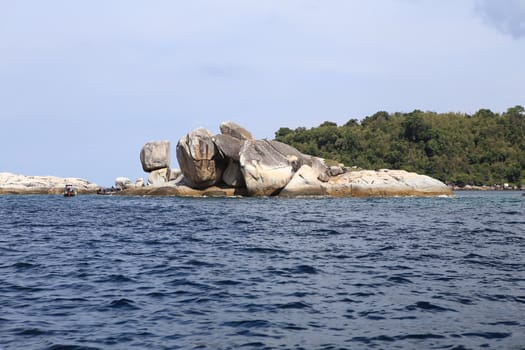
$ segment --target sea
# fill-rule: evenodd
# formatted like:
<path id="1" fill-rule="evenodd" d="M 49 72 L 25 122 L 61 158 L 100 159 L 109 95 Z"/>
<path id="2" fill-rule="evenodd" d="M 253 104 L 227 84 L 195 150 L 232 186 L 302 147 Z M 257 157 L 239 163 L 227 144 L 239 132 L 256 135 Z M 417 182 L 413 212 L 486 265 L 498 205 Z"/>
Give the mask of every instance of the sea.
<path id="1" fill-rule="evenodd" d="M 220 198 L 134 197 L 81 195 L 71 198 L 44 195 L 0 196 L 0 349 L 70 350 L 107 349 L 507 349 L 525 349 L 525 197 L 518 191 L 482 192 L 457 192 L 454 197 L 344 198 L 285 199 L 281 198 Z"/>

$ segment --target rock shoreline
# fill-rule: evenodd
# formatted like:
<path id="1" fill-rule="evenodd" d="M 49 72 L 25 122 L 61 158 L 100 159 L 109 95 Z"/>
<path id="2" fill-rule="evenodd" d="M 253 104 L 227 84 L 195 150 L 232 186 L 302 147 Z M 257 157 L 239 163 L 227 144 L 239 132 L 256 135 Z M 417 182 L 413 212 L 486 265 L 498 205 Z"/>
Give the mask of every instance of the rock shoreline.
<path id="1" fill-rule="evenodd" d="M 81 178 L 64 178 L 53 176 L 29 176 L 4 172 L 0 172 L 0 194 L 62 194 L 66 184 L 70 184 L 74 186 L 79 194 L 95 194 L 99 188 L 97 185 Z"/>
<path id="2" fill-rule="evenodd" d="M 289 145 L 276 141 L 255 139 L 249 131 L 233 122 L 225 122 L 220 125 L 220 134 L 214 134 L 207 129 L 199 128 L 190 132 L 179 140 L 176 147 L 176 154 L 181 170 L 170 170 L 170 145 L 164 141 L 152 141 L 147 143 L 139 153 L 143 169 L 150 172 L 146 186 L 137 186 L 128 181 L 119 194 L 199 196 L 256 196 L 304 197 L 313 196 L 338 197 L 402 196 L 424 196 L 453 195 L 452 189 L 440 181 L 427 176 L 400 170 L 362 170 L 346 167 L 342 164 L 327 166 L 324 159 L 302 153 Z M 165 168 L 151 167 L 150 164 L 161 164 Z"/>
<path id="3" fill-rule="evenodd" d="M 423 181 L 429 181 L 425 186 L 421 181 L 420 175 L 400 170 L 389 170 L 385 169 L 380 171 L 355 171 L 350 174 L 342 175 L 316 187 L 306 189 L 302 187 L 295 192 L 290 190 L 283 191 L 274 197 L 289 198 L 322 197 L 380 197 L 413 196 L 425 197 L 430 196 L 449 196 L 453 194 L 450 188 L 437 187 L 432 181 L 438 181 L 426 176 Z M 223 186 L 213 186 L 203 189 L 197 189 L 184 185 L 168 185 L 164 186 L 153 186 L 133 187 L 121 190 L 115 195 L 158 196 L 201 197 L 247 197 L 251 196 L 246 188 L 235 188 Z M 366 177 L 376 177 L 385 181 L 376 183 L 348 180 Z"/>
<path id="4" fill-rule="evenodd" d="M 103 194 L 155 196 L 208 197 L 258 197 L 267 196 L 292 197 L 372 197 L 453 195 L 452 189 L 441 181 L 427 176 L 400 170 L 362 170 L 346 167 L 342 164 L 327 166 L 324 159 L 302 153 L 293 147 L 277 141 L 255 139 L 249 131 L 233 122 L 225 122 L 220 125 L 220 134 L 214 134 L 202 127 L 190 132 L 179 140 L 176 147 L 176 156 L 181 169 L 170 169 L 170 145 L 168 141 L 153 141 L 146 143 L 140 152 L 140 160 L 143 170 L 149 174 L 147 180 L 139 179 L 134 183 L 128 178 L 118 177 L 115 182 L 115 189 Z M 0 194 L 60 194 L 67 182 L 78 188 L 78 193 L 97 193 L 98 186 L 85 180 L 72 178 L 63 179 L 54 177 L 27 177 L 6 173 L 0 173 Z"/>
<path id="5" fill-rule="evenodd" d="M 452 186 L 452 190 L 455 191 L 521 191 L 523 190 L 522 186 L 518 186 L 492 185 L 487 185 L 477 186 L 471 185 L 468 185 L 464 186 Z"/>
<path id="6" fill-rule="evenodd" d="M 145 144 L 140 153 L 140 158 L 143 170 L 150 173 L 146 182 L 140 179 L 134 185 L 129 179 L 121 178 L 117 183 L 120 195 L 154 195 L 196 197 L 234 197 L 238 196 L 265 197 L 273 196 L 286 197 L 345 197 L 428 196 L 453 195 L 452 189 L 440 181 L 427 176 L 400 170 L 362 170 L 346 167 L 342 164 L 327 166 L 324 159 L 302 153 L 290 146 L 277 141 L 255 139 L 249 131 L 233 122 L 223 122 L 219 128 L 221 133 L 215 134 L 204 128 L 195 129 L 182 137 L 177 143 L 176 154 L 181 170 L 170 168 L 170 146 L 168 141 L 152 141 Z"/>

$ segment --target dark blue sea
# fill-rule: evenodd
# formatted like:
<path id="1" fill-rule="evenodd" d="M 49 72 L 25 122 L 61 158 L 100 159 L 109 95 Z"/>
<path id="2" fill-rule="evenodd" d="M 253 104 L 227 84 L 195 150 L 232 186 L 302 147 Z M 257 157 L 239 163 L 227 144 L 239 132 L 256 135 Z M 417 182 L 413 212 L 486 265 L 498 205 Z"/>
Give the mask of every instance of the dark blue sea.
<path id="1" fill-rule="evenodd" d="M 294 199 L 263 198 L 257 199 L 191 199 L 159 197 L 78 196 L 70 199 L 59 196 L 0 196 L 0 349 L 44 349 L 55 350 L 108 349 L 502 349 L 525 349 L 525 199 L 520 192 L 458 192 L 454 198 Z"/>

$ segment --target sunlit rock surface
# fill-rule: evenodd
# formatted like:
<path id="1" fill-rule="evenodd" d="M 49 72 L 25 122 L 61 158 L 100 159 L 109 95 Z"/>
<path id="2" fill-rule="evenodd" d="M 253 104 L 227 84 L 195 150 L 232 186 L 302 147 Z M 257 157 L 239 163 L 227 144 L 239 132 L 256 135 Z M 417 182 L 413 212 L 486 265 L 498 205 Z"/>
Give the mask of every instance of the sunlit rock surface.
<path id="1" fill-rule="evenodd" d="M 64 178 L 53 176 L 31 176 L 2 172 L 0 175 L 0 194 L 61 194 L 63 191 L 66 184 L 71 184 L 80 193 L 95 193 L 99 189 L 97 185 L 81 178 L 71 178 L 73 177 Z"/>
<path id="2" fill-rule="evenodd" d="M 206 129 L 200 128 L 190 132 L 179 140 L 176 150 L 177 157 L 181 170 L 186 182 L 192 187 L 200 189 L 212 186 L 220 182 L 224 165 L 219 156 L 215 144 L 212 139 L 212 134 Z"/>
<path id="3" fill-rule="evenodd" d="M 393 170 L 383 169 L 376 171 L 369 170 L 351 171 L 331 178 L 324 186 L 327 195 L 334 196 L 347 196 L 358 197 L 381 196 L 421 196 L 452 195 L 451 189 L 441 181 L 427 176 L 401 170 Z"/>
<path id="4" fill-rule="evenodd" d="M 166 141 L 154 141 L 146 143 L 140 153 L 140 161 L 143 169 L 148 173 L 147 184 L 142 180 L 135 183 L 125 177 L 118 177 L 115 183 L 118 191 L 110 191 L 110 194 L 203 197 L 266 196 L 301 197 L 308 196 L 355 197 L 386 196 L 423 196 L 452 195 L 452 190 L 439 180 L 427 176 L 400 170 L 358 170 L 340 165 L 327 167 L 324 159 L 304 154 L 291 146 L 277 141 L 256 140 L 248 130 L 232 122 L 227 122 L 220 125 L 221 134 L 214 135 L 206 129 L 199 128 L 190 132 L 179 140 L 176 149 L 180 170 L 172 170 L 169 166 L 170 143 Z M 86 180 L 75 178 L 61 178 L 50 176 L 26 176 L 0 172 L 0 194 L 41 193 L 62 193 L 65 184 L 71 184 L 81 193 L 96 193 L 98 186 Z"/>
<path id="5" fill-rule="evenodd" d="M 180 139 L 177 145 L 177 156 L 182 174 L 177 181 L 164 180 L 153 183 L 148 186 L 126 190 L 124 194 L 174 195 L 185 196 L 281 196 L 285 197 L 310 196 L 355 196 L 359 197 L 376 196 L 428 196 L 453 194 L 451 189 L 441 182 L 427 176 L 400 170 L 359 170 L 346 167 L 342 164 L 327 167 L 323 159 L 301 153 L 292 146 L 276 141 L 256 140 L 248 130 L 232 122 L 225 122 L 220 125 L 220 134 L 213 135 L 210 131 L 200 128 L 192 131 Z"/>
<path id="6" fill-rule="evenodd" d="M 145 144 L 142 149 L 140 153 L 140 158 L 143 170 L 146 172 L 149 172 L 164 168 L 170 168 L 170 145 L 169 141 L 152 141 Z"/>

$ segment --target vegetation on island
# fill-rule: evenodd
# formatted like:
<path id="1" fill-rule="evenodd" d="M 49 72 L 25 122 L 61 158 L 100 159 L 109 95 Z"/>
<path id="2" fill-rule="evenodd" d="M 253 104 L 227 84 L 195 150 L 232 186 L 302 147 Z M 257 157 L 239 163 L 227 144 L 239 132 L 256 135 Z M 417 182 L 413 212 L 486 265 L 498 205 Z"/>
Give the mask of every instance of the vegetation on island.
<path id="1" fill-rule="evenodd" d="M 344 125 L 339 126 L 335 123 L 327 121 L 316 127 L 311 128 L 299 127 L 294 130 L 284 127 L 275 132 L 275 139 L 293 146 L 305 153 L 366 169 L 378 169 L 382 168 L 399 169 L 427 174 L 449 184 L 463 185 L 525 184 L 525 108 L 519 105 L 508 109 L 503 113 L 496 113 L 488 109 L 482 109 L 471 115 L 463 113 L 439 113 L 428 111 L 415 110 L 409 113 L 390 113 L 383 111 L 378 112 L 361 120 L 351 119 Z"/>

